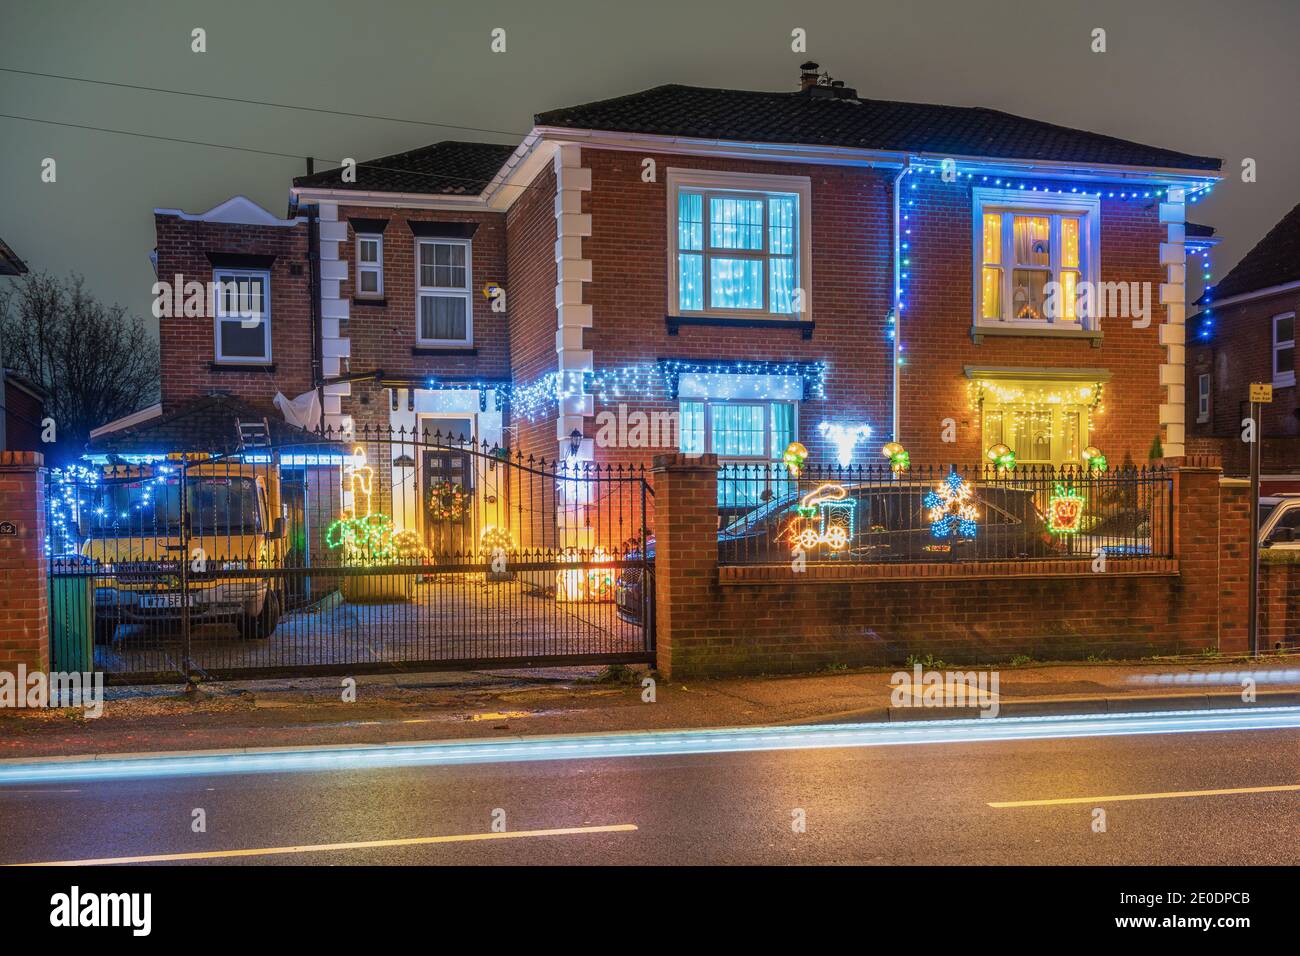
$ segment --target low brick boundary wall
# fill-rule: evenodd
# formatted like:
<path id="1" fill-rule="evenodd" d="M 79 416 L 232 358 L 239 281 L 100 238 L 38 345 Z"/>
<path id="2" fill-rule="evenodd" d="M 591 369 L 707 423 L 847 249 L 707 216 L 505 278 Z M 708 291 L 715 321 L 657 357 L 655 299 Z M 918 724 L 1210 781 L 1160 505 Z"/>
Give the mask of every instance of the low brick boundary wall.
<path id="1" fill-rule="evenodd" d="M 1259 649 L 1265 652 L 1283 648 L 1294 648 L 1300 645 L 1300 551 L 1286 553 L 1288 558 L 1294 555 L 1296 560 L 1276 563 L 1262 561 L 1260 566 L 1259 625 Z"/>
<path id="2" fill-rule="evenodd" d="M 932 656 L 950 663 L 999 662 L 1021 653 L 1036 659 L 1080 659 L 1245 650 L 1248 488 L 1222 478 L 1217 463 L 1208 460 L 1174 461 L 1174 559 L 1111 560 L 1108 571 L 1096 574 L 1074 562 L 987 562 L 970 564 L 813 566 L 798 574 L 787 566 L 719 567 L 717 541 L 716 457 L 664 455 L 655 462 L 657 639 L 659 669 L 675 677 L 811 671 L 837 665 L 858 666 L 902 663 L 909 655 Z"/>

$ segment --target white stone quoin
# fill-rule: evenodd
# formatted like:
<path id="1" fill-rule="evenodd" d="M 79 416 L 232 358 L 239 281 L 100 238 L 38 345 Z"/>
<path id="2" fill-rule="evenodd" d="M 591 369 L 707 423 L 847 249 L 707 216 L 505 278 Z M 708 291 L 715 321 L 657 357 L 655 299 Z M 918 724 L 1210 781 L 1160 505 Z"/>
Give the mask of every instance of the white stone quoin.
<path id="1" fill-rule="evenodd" d="M 321 327 L 323 364 L 321 373 L 327 378 L 339 376 L 350 353 L 350 339 L 341 335 L 340 322 L 350 317 L 350 302 L 340 295 L 341 281 L 347 278 L 347 264 L 340 256 L 340 244 L 346 240 L 347 224 L 338 218 L 338 204 L 322 201 L 319 205 L 319 240 L 321 280 Z M 342 414 L 342 398 L 351 394 L 351 384 L 344 383 L 324 386 L 323 416 L 326 427 L 338 431 L 347 427 L 348 416 Z"/>
<path id="2" fill-rule="evenodd" d="M 1159 209 L 1160 220 L 1167 228 L 1167 241 L 1160 246 L 1160 262 L 1166 266 L 1166 282 L 1160 285 L 1160 300 L 1166 311 L 1166 323 L 1160 327 L 1160 341 L 1165 350 L 1165 360 L 1159 370 L 1159 380 L 1165 391 L 1165 400 L 1159 408 L 1159 420 L 1164 430 L 1162 446 L 1166 457 L 1179 457 L 1185 455 L 1185 322 L 1186 318 L 1185 273 L 1185 239 L 1186 195 L 1183 187 L 1171 187 Z"/>

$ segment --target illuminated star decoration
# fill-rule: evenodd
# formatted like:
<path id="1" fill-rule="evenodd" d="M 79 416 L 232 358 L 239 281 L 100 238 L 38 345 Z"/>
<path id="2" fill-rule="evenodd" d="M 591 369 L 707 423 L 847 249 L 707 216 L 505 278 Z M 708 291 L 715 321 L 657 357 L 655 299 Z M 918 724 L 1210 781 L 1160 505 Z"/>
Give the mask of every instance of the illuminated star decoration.
<path id="1" fill-rule="evenodd" d="M 954 469 L 936 490 L 927 493 L 924 500 L 934 537 L 941 539 L 952 537 L 969 538 L 975 537 L 977 529 L 978 510 L 972 498 L 970 485 Z"/>
<path id="2" fill-rule="evenodd" d="M 870 427 L 864 424 L 846 424 L 826 422 L 820 422 L 818 431 L 836 446 L 837 454 L 837 460 L 840 466 L 846 467 L 852 464 L 853 451 L 857 443 L 870 437 L 871 433 Z"/>
<path id="3" fill-rule="evenodd" d="M 1054 490 L 1054 495 L 1049 499 L 1047 513 L 1049 530 L 1055 534 L 1070 534 L 1079 532 L 1085 499 L 1072 488 L 1061 482 L 1056 482 Z"/>

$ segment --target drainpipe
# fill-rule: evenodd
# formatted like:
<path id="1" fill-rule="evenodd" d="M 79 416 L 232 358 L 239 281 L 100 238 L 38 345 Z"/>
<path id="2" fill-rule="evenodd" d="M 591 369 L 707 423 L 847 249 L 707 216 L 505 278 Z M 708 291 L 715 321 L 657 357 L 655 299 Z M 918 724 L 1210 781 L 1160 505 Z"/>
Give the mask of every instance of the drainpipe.
<path id="1" fill-rule="evenodd" d="M 306 207 L 308 222 L 308 254 L 310 287 L 311 367 L 312 385 L 317 390 L 321 416 L 317 429 L 323 433 L 325 427 L 322 329 L 321 314 L 322 309 L 321 302 L 322 295 L 319 246 L 319 205 L 314 203 Z"/>
<path id="2" fill-rule="evenodd" d="M 899 424 L 900 411 L 899 390 L 900 378 L 899 367 L 901 352 L 901 321 L 902 317 L 901 300 L 901 202 L 900 192 L 902 179 L 911 172 L 910 159 L 905 159 L 904 164 L 893 181 L 893 307 L 891 311 L 893 318 L 892 409 L 891 441 L 898 442 L 900 429 Z"/>

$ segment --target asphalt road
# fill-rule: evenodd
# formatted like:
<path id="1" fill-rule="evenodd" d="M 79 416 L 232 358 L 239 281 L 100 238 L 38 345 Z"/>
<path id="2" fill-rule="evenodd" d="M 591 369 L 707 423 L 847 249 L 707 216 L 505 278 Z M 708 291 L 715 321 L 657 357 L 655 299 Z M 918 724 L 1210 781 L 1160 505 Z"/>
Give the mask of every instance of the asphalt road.
<path id="1" fill-rule="evenodd" d="M 74 782 L 0 787 L 0 863 L 26 863 L 200 853 L 193 863 L 280 864 L 1296 864 L 1300 856 L 1300 731 L 1272 730 L 632 757 Z M 995 803 L 1092 798 L 1081 803 L 993 807 Z M 506 835 L 487 838 L 497 808 L 505 813 Z M 1094 808 L 1105 809 L 1106 832 L 1094 832 Z M 792 832 L 794 810 L 804 811 L 807 832 Z M 1152 796 L 1207 789 L 1235 792 L 1195 796 Z M 207 832 L 192 832 L 195 809 L 204 811 Z M 402 841 L 395 845 L 337 848 L 339 843 Z M 248 856 L 211 856 L 233 850 L 252 850 Z M 1270 786 L 1289 790 L 1240 792 Z"/>

